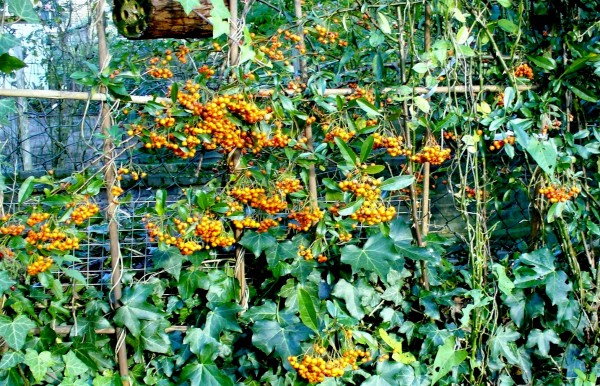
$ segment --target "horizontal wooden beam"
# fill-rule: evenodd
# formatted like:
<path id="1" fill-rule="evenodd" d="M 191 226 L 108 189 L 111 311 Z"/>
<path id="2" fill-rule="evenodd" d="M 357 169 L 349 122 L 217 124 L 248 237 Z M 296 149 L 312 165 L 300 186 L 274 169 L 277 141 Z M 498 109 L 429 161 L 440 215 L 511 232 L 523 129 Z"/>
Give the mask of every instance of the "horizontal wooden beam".
<path id="1" fill-rule="evenodd" d="M 4 89 L 0 88 L 0 97 L 18 97 L 48 99 L 88 100 L 104 102 L 108 100 L 107 94 L 101 93 L 95 93 L 52 90 L 14 89 Z M 427 94 L 431 93 L 440 94 L 448 93 L 487 92 L 502 92 L 505 88 L 504 86 L 492 85 L 485 85 L 481 86 L 477 85 L 471 86 L 458 85 L 456 86 L 439 86 L 433 90 L 425 87 L 417 87 L 413 88 L 413 94 Z M 145 104 L 151 101 L 160 102 L 171 102 L 170 98 L 147 96 L 131 96 L 131 100 L 126 103 L 141 104 Z M 349 95 L 353 94 L 355 90 L 351 88 L 340 88 L 338 89 L 328 89 L 324 90 L 324 96 L 345 95 Z M 258 91 L 257 97 L 267 97 L 272 94 L 272 90 L 267 89 Z M 534 90 L 537 86 L 529 85 L 518 85 L 518 91 Z M 398 90 L 393 88 L 384 88 L 382 93 L 389 93 Z M 293 95 L 293 92 L 288 93 Z"/>
<path id="2" fill-rule="evenodd" d="M 57 335 L 68 335 L 75 326 L 68 325 L 66 326 L 56 326 L 52 328 Z M 178 331 L 182 332 L 186 332 L 189 328 L 186 326 L 171 326 L 164 329 L 166 333 Z M 110 327 L 112 328 L 95 329 L 96 334 L 107 335 L 115 334 L 117 329 Z M 40 334 L 41 330 L 40 328 L 34 328 L 29 331 L 34 335 Z"/>

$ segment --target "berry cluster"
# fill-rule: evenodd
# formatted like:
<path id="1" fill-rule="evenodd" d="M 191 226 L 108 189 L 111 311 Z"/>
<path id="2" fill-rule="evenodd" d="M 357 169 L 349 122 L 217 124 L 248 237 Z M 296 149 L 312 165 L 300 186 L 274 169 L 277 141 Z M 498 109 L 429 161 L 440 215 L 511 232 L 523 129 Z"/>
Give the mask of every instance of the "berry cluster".
<path id="1" fill-rule="evenodd" d="M 304 245 L 300 245 L 298 249 L 298 256 L 308 261 L 314 260 L 314 256 L 311 249 L 310 248 L 306 248 Z"/>
<path id="2" fill-rule="evenodd" d="M 266 45 L 259 46 L 259 51 L 265 54 L 272 60 L 284 60 L 284 53 L 281 49 L 283 45 L 283 42 L 279 40 L 279 36 L 272 36 L 268 41 Z"/>
<path id="3" fill-rule="evenodd" d="M 318 35 L 317 41 L 325 45 L 333 45 L 337 44 L 341 47 L 346 47 L 348 44 L 348 42 L 339 38 L 339 33 L 330 31 L 325 27 L 318 25 L 315 28 Z"/>
<path id="4" fill-rule="evenodd" d="M 381 191 L 379 187 L 381 185 L 381 181 L 372 177 L 368 175 L 362 175 L 357 179 L 346 180 L 338 182 L 338 185 L 341 190 L 346 192 L 349 191 L 353 193 L 358 197 L 362 197 L 366 200 L 370 201 L 374 201 L 380 197 Z"/>
<path id="5" fill-rule="evenodd" d="M 402 146 L 404 142 L 403 136 L 390 136 L 382 135 L 378 133 L 373 133 L 374 140 L 373 145 L 373 149 L 385 148 L 390 156 L 394 157 L 404 155 L 410 155 L 411 151 L 403 148 Z"/>
<path id="6" fill-rule="evenodd" d="M 336 137 L 341 139 L 343 142 L 347 142 L 357 134 L 354 130 L 349 131 L 344 128 L 335 126 L 337 127 L 330 128 L 329 125 L 323 125 L 323 129 L 325 134 L 324 142 L 333 142 Z"/>
<path id="7" fill-rule="evenodd" d="M 281 194 L 287 194 L 296 192 L 302 189 L 301 181 L 296 178 L 290 177 L 287 178 L 284 178 L 284 179 L 275 183 L 276 187 Z"/>
<path id="8" fill-rule="evenodd" d="M 497 105 L 497 106 L 501 107 L 504 106 L 504 93 L 501 92 L 496 95 L 495 99 L 494 99 Z"/>
<path id="9" fill-rule="evenodd" d="M 114 185 L 111 189 L 112 194 L 115 198 L 120 196 L 124 191 L 120 186 Z"/>
<path id="10" fill-rule="evenodd" d="M 173 77 L 173 73 L 168 67 L 168 60 L 166 59 L 160 60 L 158 57 L 154 57 L 149 60 L 150 67 L 147 70 L 148 74 L 154 78 L 163 79 L 168 79 Z"/>
<path id="11" fill-rule="evenodd" d="M 207 79 L 212 77 L 215 73 L 215 71 L 216 70 L 212 69 L 205 64 L 198 69 L 198 73 L 204 75 Z"/>
<path id="12" fill-rule="evenodd" d="M 532 69 L 527 63 L 523 63 L 516 68 L 514 73 L 516 77 L 524 77 L 530 80 L 533 80 L 534 76 L 533 70 Z"/>
<path id="13" fill-rule="evenodd" d="M 268 218 L 261 221 L 257 229 L 257 233 L 262 233 L 267 232 L 270 228 L 274 227 L 279 226 L 279 222 L 278 221 L 273 219 Z"/>
<path id="14" fill-rule="evenodd" d="M 90 203 L 86 203 L 82 205 L 75 208 L 71 214 L 70 218 L 76 225 L 80 225 L 84 223 L 88 219 L 94 216 L 99 213 L 100 209 L 97 204 Z"/>
<path id="15" fill-rule="evenodd" d="M 515 137 L 513 136 L 508 136 L 503 140 L 494 140 L 490 146 L 489 145 L 489 150 L 492 151 L 496 151 L 501 149 L 506 144 L 514 145 L 515 141 Z"/>
<path id="16" fill-rule="evenodd" d="M 482 199 L 484 198 L 484 192 L 482 191 L 478 191 L 475 189 L 467 186 L 466 188 L 465 186 L 465 192 L 468 198 L 473 199 L 477 197 L 477 198 Z"/>
<path id="17" fill-rule="evenodd" d="M 350 218 L 369 225 L 374 225 L 379 223 L 391 221 L 394 217 L 396 213 L 396 209 L 392 206 L 386 207 L 386 205 L 380 202 L 365 201 L 361 207 L 355 212 L 350 215 Z"/>
<path id="18" fill-rule="evenodd" d="M 47 223 L 41 226 L 39 232 L 30 229 L 25 240 L 30 244 L 35 245 L 37 249 L 44 249 L 48 251 L 56 250 L 63 251 L 67 251 L 79 248 L 79 239 L 76 237 L 68 237 L 66 233 L 57 229 L 51 229 Z"/>
<path id="19" fill-rule="evenodd" d="M 27 275 L 34 276 L 40 273 L 47 271 L 51 267 L 54 262 L 52 258 L 48 257 L 38 256 L 38 258 L 32 263 L 27 266 Z"/>
<path id="20" fill-rule="evenodd" d="M 444 131 L 443 134 L 444 139 L 450 141 L 456 141 L 456 135 L 454 132 L 448 131 Z"/>
<path id="21" fill-rule="evenodd" d="M 21 234 L 22 234 L 26 227 L 22 224 L 11 224 L 9 225 L 5 225 L 1 227 L 0 228 L 0 232 L 4 235 L 17 236 Z"/>
<path id="22" fill-rule="evenodd" d="M 451 148 L 442 149 L 438 144 L 433 146 L 424 146 L 421 151 L 411 156 L 411 160 L 418 163 L 422 164 L 427 162 L 433 165 L 440 165 L 445 161 L 451 158 Z"/>
<path id="23" fill-rule="evenodd" d="M 373 92 L 367 90 L 360 87 L 355 84 L 350 84 L 349 87 L 355 90 L 354 91 L 354 92 L 348 96 L 347 95 L 347 100 L 353 100 L 357 99 L 362 98 L 366 99 L 369 103 L 374 104 L 375 102 L 375 96 Z"/>
<path id="24" fill-rule="evenodd" d="M 233 220 L 233 225 L 234 223 L 235 228 L 240 229 L 248 228 L 251 229 L 255 229 L 259 227 L 260 223 L 257 221 L 249 217 L 247 217 L 242 220 Z"/>
<path id="25" fill-rule="evenodd" d="M 311 383 L 319 383 L 324 381 L 326 377 L 340 377 L 344 375 L 347 370 L 358 370 L 359 360 L 364 363 L 371 360 L 371 356 L 369 352 L 353 349 L 345 351 L 341 356 L 335 357 L 332 355 L 328 355 L 326 349 L 322 347 L 318 347 L 314 351 L 313 355 L 308 354 L 303 356 L 302 361 L 298 357 L 292 356 L 288 357 L 289 364 L 297 371 L 299 376 Z"/>
<path id="26" fill-rule="evenodd" d="M 224 232 L 223 223 L 219 220 L 209 218 L 206 214 L 201 220 L 200 223 L 196 225 L 195 232 L 196 235 L 201 237 L 207 246 L 213 247 L 227 247 L 235 243 L 235 239 L 233 236 L 229 235 Z"/>
<path id="27" fill-rule="evenodd" d="M 33 212 L 29 217 L 26 222 L 30 227 L 32 227 L 37 224 L 46 220 L 50 217 L 50 213 L 41 213 Z"/>
<path id="28" fill-rule="evenodd" d="M 563 186 L 559 187 L 552 185 L 548 187 L 538 189 L 539 194 L 543 195 L 552 203 L 565 202 L 576 196 L 581 192 L 581 188 L 575 186 L 575 185 L 568 189 Z"/>
<path id="29" fill-rule="evenodd" d="M 299 231 L 306 231 L 321 220 L 324 216 L 324 212 L 318 208 L 305 207 L 301 212 L 291 211 L 287 218 L 296 222 L 288 222 L 288 228 Z"/>

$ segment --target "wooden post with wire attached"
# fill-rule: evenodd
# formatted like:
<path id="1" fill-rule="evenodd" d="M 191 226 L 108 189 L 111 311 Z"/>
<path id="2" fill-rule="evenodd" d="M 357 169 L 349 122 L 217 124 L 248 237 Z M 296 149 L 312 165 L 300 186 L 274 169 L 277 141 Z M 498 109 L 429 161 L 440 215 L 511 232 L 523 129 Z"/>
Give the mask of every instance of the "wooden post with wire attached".
<path id="1" fill-rule="evenodd" d="M 296 72 L 299 74 L 304 82 L 307 76 L 306 61 L 302 53 L 305 52 L 305 45 L 303 28 L 302 23 L 303 14 L 302 7 L 302 0 L 294 0 L 294 7 L 297 30 L 297 35 L 301 38 L 298 43 L 299 51 L 299 55 L 298 59 L 294 64 Z M 317 180 L 315 166 L 311 164 L 308 169 L 309 196 L 312 208 L 315 209 L 318 207 Z M 307 145 L 309 152 L 314 150 L 313 142 L 314 142 L 311 124 L 307 123 L 305 127 L 305 136 L 307 140 Z"/>
<path id="2" fill-rule="evenodd" d="M 119 301 L 122 295 L 121 281 L 122 275 L 122 261 L 119 238 L 119 227 L 116 215 L 117 211 L 117 205 L 112 188 L 117 185 L 115 159 L 115 146 L 109 131 L 112 124 L 112 120 L 110 108 L 107 102 L 102 102 L 100 117 L 100 122 L 104 139 L 103 151 L 104 157 L 104 173 L 108 205 L 106 209 L 106 218 L 108 222 L 110 255 L 111 259 L 111 306 L 115 309 L 119 307 Z M 105 0 L 99 0 L 97 6 L 96 25 L 98 37 L 98 50 L 100 71 L 108 65 L 109 57 L 104 24 L 104 12 Z M 127 355 L 125 342 L 126 330 L 118 327 L 116 331 L 117 340 L 115 348 L 119 370 L 123 386 L 130 386 L 127 362 Z"/>
<path id="3" fill-rule="evenodd" d="M 237 0 L 231 0 L 229 4 L 230 18 L 230 25 L 229 42 L 230 46 L 229 55 L 229 64 L 231 68 L 235 68 L 238 64 L 240 50 L 239 45 L 240 43 L 238 37 L 241 36 L 240 26 L 238 13 L 239 13 Z M 239 284 L 239 304 L 244 312 L 248 307 L 249 293 L 246 280 L 245 257 L 245 250 L 240 244 L 236 244 L 235 253 L 235 276 Z M 240 174 L 241 149 L 236 149 L 230 154 L 229 161 L 229 167 L 232 174 Z M 238 242 L 241 237 L 243 230 L 235 229 L 235 237 Z"/>

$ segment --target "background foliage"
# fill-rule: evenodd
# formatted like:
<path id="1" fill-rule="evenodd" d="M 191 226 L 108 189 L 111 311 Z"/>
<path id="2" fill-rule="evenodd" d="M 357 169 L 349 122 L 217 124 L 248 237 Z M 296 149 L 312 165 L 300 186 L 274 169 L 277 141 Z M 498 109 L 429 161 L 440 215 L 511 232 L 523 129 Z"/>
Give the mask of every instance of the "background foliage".
<path id="1" fill-rule="evenodd" d="M 595 384 L 600 368 L 598 360 L 600 277 L 597 270 L 600 233 L 598 104 L 600 67 L 597 1 L 501 1 L 361 2 L 305 2 L 303 19 L 295 20 L 292 2 L 248 2 L 238 64 L 231 63 L 227 7 L 214 1 L 212 40 L 133 42 L 114 37 L 110 40 L 111 63 L 100 69 L 90 57 L 75 69 L 62 65 L 48 77 L 67 76 L 82 89 L 106 88 L 114 103 L 115 123 L 102 139 L 110 138 L 127 157 L 118 159 L 116 185 L 110 186 L 92 166 L 64 179 L 49 175 L 20 180 L 10 203 L 2 208 L 0 234 L 1 349 L 0 380 L 9 385 L 116 385 L 122 382 L 115 359 L 115 346 L 126 345 L 130 383 L 152 385 L 306 384 L 422 385 L 439 384 Z M 107 229 L 101 210 L 107 206 L 106 190 L 123 206 L 131 197 L 124 188 L 152 175 L 135 161 L 166 159 L 176 167 L 184 159 L 198 164 L 198 183 L 183 190 L 153 189 L 151 205 L 134 214 L 119 212 L 120 227 L 142 239 L 152 255 L 145 274 L 123 271 L 123 294 L 115 308 L 113 289 L 94 285 L 78 270 L 89 229 Z M 464 230 L 454 235 L 429 233 L 424 210 L 434 175 L 451 194 L 464 222 Z M 7 51 L 20 44 L 10 31 L 10 22 L 39 22 L 33 3 L 8 1 L 0 43 L 0 69 L 9 76 L 23 65 Z M 516 201 L 529 209 L 531 228 L 510 240 L 495 232 L 505 207 Z M 148 94 L 165 98 L 142 105 L 128 103 L 131 95 Z M 403 219 L 396 214 L 405 203 L 414 215 Z M 3 176 L 0 185 L 8 193 L 15 182 Z M 239 279 L 239 257 L 245 260 L 245 282 Z M 131 216 L 143 218 L 144 231 L 136 230 Z M 318 200 L 311 199 L 310 181 L 316 181 Z M 10 112 L 13 101 L 2 98 L 0 106 Z M 122 327 L 127 333 L 124 343 L 114 331 Z"/>

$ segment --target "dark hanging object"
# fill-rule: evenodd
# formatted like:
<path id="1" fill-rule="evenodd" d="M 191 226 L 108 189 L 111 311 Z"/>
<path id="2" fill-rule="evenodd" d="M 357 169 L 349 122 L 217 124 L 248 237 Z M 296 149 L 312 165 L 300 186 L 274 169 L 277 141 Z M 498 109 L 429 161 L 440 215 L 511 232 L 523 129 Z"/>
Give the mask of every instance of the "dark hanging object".
<path id="1" fill-rule="evenodd" d="M 187 16 L 180 3 L 174 0 L 114 0 L 113 19 L 120 33 L 127 38 L 132 39 L 184 38 L 201 38 L 212 37 L 212 27 L 208 20 L 212 7 L 211 0 L 200 0 L 200 5 Z"/>

